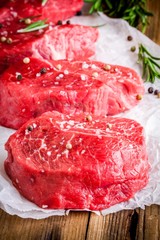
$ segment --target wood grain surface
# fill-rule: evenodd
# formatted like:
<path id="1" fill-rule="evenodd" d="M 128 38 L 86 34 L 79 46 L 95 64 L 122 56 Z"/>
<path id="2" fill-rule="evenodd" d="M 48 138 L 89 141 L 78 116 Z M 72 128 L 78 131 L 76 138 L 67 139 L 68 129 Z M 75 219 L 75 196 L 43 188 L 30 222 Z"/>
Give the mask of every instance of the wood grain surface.
<path id="1" fill-rule="evenodd" d="M 139 209 L 124 211 L 119 212 L 105 216 L 98 216 L 93 213 L 83 212 L 71 212 L 68 216 L 56 217 L 50 217 L 42 220 L 24 219 L 16 216 L 12 216 L 6 213 L 2 210 L 0 210 L 0 240 L 70 240 L 130 240 L 160 240 L 160 206 L 153 205 L 145 208 L 145 210 Z M 155 42 L 160 45 L 160 0 L 148 1 L 148 9 L 154 13 L 154 17 L 150 18 L 150 24 L 146 32 L 146 35 Z"/>

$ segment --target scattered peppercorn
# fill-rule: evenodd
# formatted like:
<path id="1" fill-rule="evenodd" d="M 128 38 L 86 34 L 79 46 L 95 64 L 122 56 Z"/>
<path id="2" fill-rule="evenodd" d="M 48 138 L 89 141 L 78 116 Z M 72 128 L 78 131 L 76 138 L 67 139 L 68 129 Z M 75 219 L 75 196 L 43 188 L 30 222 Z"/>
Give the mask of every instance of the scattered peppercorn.
<path id="1" fill-rule="evenodd" d="M 22 75 L 20 74 L 17 75 L 17 80 L 21 80 L 22 79 Z"/>
<path id="2" fill-rule="evenodd" d="M 71 143 L 67 143 L 66 145 L 66 149 L 71 150 L 72 148 L 72 144 Z"/>
<path id="3" fill-rule="evenodd" d="M 26 18 L 24 22 L 26 25 L 32 24 L 30 23 L 32 22 L 30 18 Z"/>
<path id="4" fill-rule="evenodd" d="M 47 72 L 47 69 L 46 68 L 42 68 L 40 71 L 41 74 L 43 74 Z"/>
<path id="5" fill-rule="evenodd" d="M 62 21 L 60 20 L 58 20 L 57 25 L 62 25 Z"/>
<path id="6" fill-rule="evenodd" d="M 109 71 L 111 68 L 111 66 L 107 64 L 107 65 L 104 66 L 104 70 Z"/>
<path id="7" fill-rule="evenodd" d="M 1 42 L 4 42 L 8 39 L 6 37 L 2 36 L 1 38 Z"/>
<path id="8" fill-rule="evenodd" d="M 137 100 L 142 100 L 142 95 L 138 94 L 136 97 Z"/>
<path id="9" fill-rule="evenodd" d="M 26 57 L 23 59 L 23 63 L 28 64 L 30 62 L 30 58 Z"/>
<path id="10" fill-rule="evenodd" d="M 11 38 L 7 38 L 6 41 L 9 45 L 10 44 L 13 42 Z"/>
<path id="11" fill-rule="evenodd" d="M 33 127 L 29 125 L 27 128 L 28 131 L 32 131 L 33 129 Z"/>
<path id="12" fill-rule="evenodd" d="M 128 41 L 132 41 L 133 39 L 133 37 L 129 35 L 127 38 Z"/>
<path id="13" fill-rule="evenodd" d="M 70 20 L 67 20 L 66 23 L 67 24 L 69 25 L 70 24 Z"/>
<path id="14" fill-rule="evenodd" d="M 92 120 L 92 116 L 91 115 L 87 115 L 86 118 L 87 121 L 91 122 Z"/>
<path id="15" fill-rule="evenodd" d="M 154 91 L 154 95 L 158 95 L 159 91 L 157 89 Z"/>
<path id="16" fill-rule="evenodd" d="M 154 90 L 153 87 L 149 87 L 148 89 L 148 93 L 153 93 Z"/>
<path id="17" fill-rule="evenodd" d="M 99 74 L 97 73 L 99 72 L 93 72 L 92 75 L 92 77 L 97 78 Z"/>
<path id="18" fill-rule="evenodd" d="M 108 127 L 111 131 L 112 127 L 112 124 L 108 123 L 107 124 L 107 129 Z"/>
<path id="19" fill-rule="evenodd" d="M 82 15 L 82 11 L 78 11 L 76 14 L 76 16 L 81 16 Z"/>
<path id="20" fill-rule="evenodd" d="M 137 47 L 133 46 L 130 48 L 130 51 L 135 52 L 136 48 Z"/>

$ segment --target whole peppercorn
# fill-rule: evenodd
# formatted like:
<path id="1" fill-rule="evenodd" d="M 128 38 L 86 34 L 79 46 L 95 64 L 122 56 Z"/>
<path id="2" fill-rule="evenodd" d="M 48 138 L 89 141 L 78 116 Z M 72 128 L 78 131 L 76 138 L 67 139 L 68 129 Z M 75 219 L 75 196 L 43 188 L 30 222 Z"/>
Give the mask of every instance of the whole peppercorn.
<path id="1" fill-rule="evenodd" d="M 57 25 L 62 25 L 62 21 L 60 20 L 58 20 Z"/>
<path id="2" fill-rule="evenodd" d="M 82 15 L 82 11 L 78 11 L 76 14 L 76 16 L 81 16 Z"/>
<path id="3" fill-rule="evenodd" d="M 148 89 L 148 93 L 151 93 L 149 94 L 153 93 L 154 90 L 153 87 L 149 87 Z"/>
<path id="4" fill-rule="evenodd" d="M 67 20 L 66 23 L 67 24 L 69 25 L 70 24 L 70 20 Z"/>
<path id="5" fill-rule="evenodd" d="M 136 48 L 137 47 L 133 46 L 130 48 L 130 51 L 135 52 Z"/>
<path id="6" fill-rule="evenodd" d="M 46 68 L 42 68 L 40 71 L 41 74 L 43 74 L 47 72 L 47 69 Z"/>
<path id="7" fill-rule="evenodd" d="M 154 95 L 158 95 L 159 91 L 157 89 L 154 91 Z"/>
<path id="8" fill-rule="evenodd" d="M 127 38 L 128 41 L 132 41 L 133 39 L 133 37 L 129 35 Z"/>

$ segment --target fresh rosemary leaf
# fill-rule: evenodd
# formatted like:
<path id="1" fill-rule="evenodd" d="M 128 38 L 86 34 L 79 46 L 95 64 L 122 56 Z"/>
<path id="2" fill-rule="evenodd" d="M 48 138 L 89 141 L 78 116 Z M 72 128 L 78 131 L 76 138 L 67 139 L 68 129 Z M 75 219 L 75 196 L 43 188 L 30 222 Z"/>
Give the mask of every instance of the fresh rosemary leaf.
<path id="1" fill-rule="evenodd" d="M 49 24 L 46 24 L 46 20 L 40 20 L 35 22 L 34 22 L 25 28 L 17 30 L 18 33 L 25 33 L 34 31 L 39 30 L 45 28 L 49 26 Z"/>
<path id="2" fill-rule="evenodd" d="M 138 59 L 138 63 L 142 64 L 143 70 L 142 78 L 144 78 L 146 82 L 149 82 L 154 83 L 156 79 L 156 78 L 160 79 L 160 63 L 159 65 L 156 61 L 160 60 L 160 58 L 154 56 L 148 51 L 144 45 L 140 44 L 139 48 Z"/>
<path id="3" fill-rule="evenodd" d="M 146 9 L 146 2 L 147 0 L 102 0 L 85 0 L 83 1 L 87 2 L 91 4 L 91 7 L 89 13 L 92 14 L 93 12 L 97 12 L 99 11 L 104 13 L 110 17 L 117 18 L 122 18 L 127 21 L 128 21 L 129 24 L 134 27 L 139 27 L 137 26 L 141 25 L 142 30 L 144 33 L 148 24 L 148 17 L 153 15 L 149 12 Z"/>
<path id="4" fill-rule="evenodd" d="M 49 0 L 42 0 L 42 6 L 44 6 L 47 2 Z"/>

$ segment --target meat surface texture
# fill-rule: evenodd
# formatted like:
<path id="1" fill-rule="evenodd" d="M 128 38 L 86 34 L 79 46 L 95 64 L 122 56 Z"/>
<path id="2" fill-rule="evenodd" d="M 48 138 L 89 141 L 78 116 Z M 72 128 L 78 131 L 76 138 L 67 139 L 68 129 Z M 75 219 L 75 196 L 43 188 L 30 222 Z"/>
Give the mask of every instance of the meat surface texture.
<path id="1" fill-rule="evenodd" d="M 38 57 L 44 59 L 52 59 L 56 60 L 61 59 L 85 59 L 89 58 L 95 54 L 95 43 L 98 37 L 98 30 L 95 28 L 79 25 L 66 24 L 62 25 L 56 25 L 50 28 L 50 27 L 46 30 L 30 32 L 31 33 L 13 33 L 10 37 L 5 29 L 0 29 L 1 36 L 6 39 L 4 42 L 0 42 L 0 61 L 2 64 L 7 61 L 12 62 L 17 56 L 17 55 Z M 8 39 L 11 39 L 11 43 L 8 43 Z"/>
<path id="2" fill-rule="evenodd" d="M 3 13 L 4 9 L 8 9 L 13 16 L 14 17 L 18 16 L 22 19 L 32 17 L 39 16 L 43 19 L 47 19 L 50 22 L 57 23 L 57 21 L 67 19 L 73 16 L 79 11 L 80 11 L 83 5 L 83 0 L 47 0 L 45 4 L 42 3 L 42 0 L 24 0 L 18 1 L 20 0 L 9 1 L 5 0 L 1 0 L 0 7 L 4 7 L 5 8 L 1 10 Z"/>
<path id="3" fill-rule="evenodd" d="M 98 30 L 94 28 L 88 26 L 76 25 L 71 24 L 65 21 L 59 25 L 54 23 L 49 17 L 50 15 L 53 19 L 56 15 L 52 13 L 52 6 L 57 10 L 58 8 L 61 9 L 58 14 L 63 16 L 62 12 L 66 9 L 62 5 L 67 5 L 71 12 L 72 11 L 72 7 L 76 10 L 74 6 L 78 4 L 78 10 L 83 1 L 71 1 L 48 1 L 44 7 L 41 6 L 41 1 L 19 1 L 9 2 L 9 6 L 4 8 L 0 8 L 0 62 L 2 66 L 6 61 L 12 62 L 18 55 L 27 56 L 32 56 L 44 59 L 76 59 L 83 58 L 87 59 L 94 55 L 95 51 L 95 43 L 98 37 Z M 41 10 L 46 9 L 45 15 L 40 12 L 38 7 L 36 8 L 33 4 L 39 4 Z M 18 5 L 18 11 L 12 7 L 12 5 Z M 32 24 L 36 25 L 38 21 L 38 26 L 36 29 Z M 30 21 L 30 25 L 26 23 L 26 19 Z M 32 26 L 31 30 L 23 30 Z M 27 5 L 33 5 L 32 8 Z"/>
<path id="4" fill-rule="evenodd" d="M 36 117 L 45 112 L 55 110 L 62 113 L 71 114 L 87 112 L 98 116 L 111 115 L 119 113 L 129 109 L 138 104 L 137 95 L 145 93 L 142 81 L 134 70 L 120 66 L 110 65 L 110 70 L 105 70 L 105 64 L 103 63 L 92 61 L 85 62 L 81 61 L 53 61 L 47 62 L 32 58 L 28 64 L 23 63 L 23 59 L 19 59 L 19 61 L 14 63 L 0 75 L 0 124 L 7 127 L 17 129 L 29 119 Z"/>
<path id="5" fill-rule="evenodd" d="M 81 114 L 73 117 L 56 112 L 47 112 L 36 118 L 29 121 L 25 124 L 15 133 L 11 136 L 5 146 L 8 152 L 8 156 L 5 162 L 5 169 L 13 184 L 24 197 L 43 208 L 60 209 L 78 209 L 101 210 L 109 207 L 113 205 L 132 198 L 136 192 L 142 189 L 148 183 L 148 174 L 149 166 L 147 158 L 143 127 L 138 123 L 133 120 L 122 118 L 114 118 L 110 117 L 102 118 L 97 118 Z"/>

